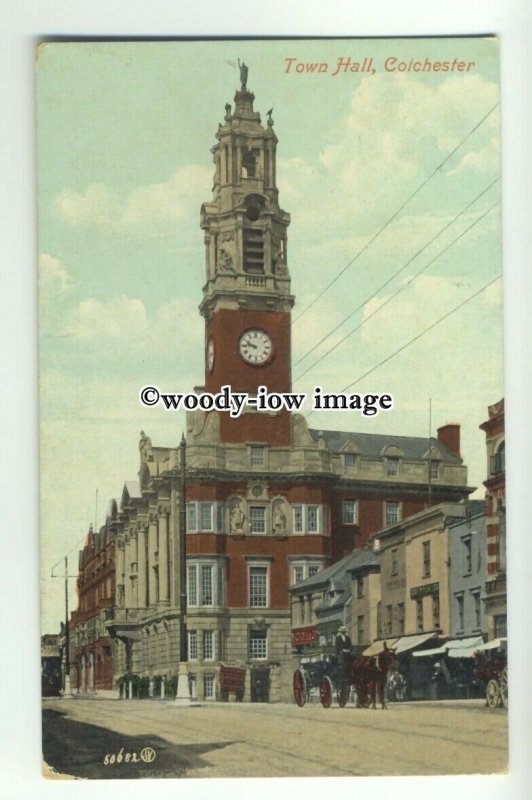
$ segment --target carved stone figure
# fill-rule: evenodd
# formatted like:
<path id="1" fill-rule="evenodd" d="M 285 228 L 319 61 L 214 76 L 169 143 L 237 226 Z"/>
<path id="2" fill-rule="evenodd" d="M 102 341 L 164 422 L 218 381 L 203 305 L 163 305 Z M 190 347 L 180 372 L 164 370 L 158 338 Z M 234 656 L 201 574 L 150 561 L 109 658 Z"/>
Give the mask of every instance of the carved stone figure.
<path id="1" fill-rule="evenodd" d="M 286 516 L 284 512 L 282 502 L 278 502 L 274 507 L 272 518 L 273 524 L 273 529 L 274 533 L 283 534 L 286 532 Z"/>
<path id="2" fill-rule="evenodd" d="M 234 534 L 244 533 L 244 525 L 246 520 L 246 516 L 243 510 L 241 502 L 239 500 L 235 500 L 232 505 L 230 513 L 230 532 Z"/>
<path id="3" fill-rule="evenodd" d="M 144 431 L 141 431 L 140 435 L 139 448 L 141 459 L 144 462 L 152 458 L 152 447 L 151 438 L 146 435 Z"/>
<path id="4" fill-rule="evenodd" d="M 224 120 L 228 123 L 231 119 L 231 106 L 228 102 L 225 106 L 225 115 Z"/>
<path id="5" fill-rule="evenodd" d="M 233 259 L 230 253 L 224 248 L 220 248 L 218 262 L 221 270 L 228 271 L 234 271 L 234 266 Z"/>
<path id="6" fill-rule="evenodd" d="M 240 71 L 241 90 L 245 90 L 247 88 L 248 68 L 247 66 L 243 61 L 242 64 L 238 58 L 238 63 Z"/>

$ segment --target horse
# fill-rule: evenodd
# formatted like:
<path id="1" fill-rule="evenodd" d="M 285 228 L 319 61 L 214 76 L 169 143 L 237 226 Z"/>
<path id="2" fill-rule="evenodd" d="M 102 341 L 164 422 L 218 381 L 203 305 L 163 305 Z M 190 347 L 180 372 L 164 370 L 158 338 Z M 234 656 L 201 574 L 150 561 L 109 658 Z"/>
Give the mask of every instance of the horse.
<path id="1" fill-rule="evenodd" d="M 376 699 L 378 694 L 382 709 L 386 709 L 386 689 L 388 672 L 395 667 L 395 651 L 387 648 L 386 643 L 384 643 L 384 649 L 378 654 L 374 660 L 374 664 L 372 674 L 371 691 L 372 707 L 376 710 Z"/>

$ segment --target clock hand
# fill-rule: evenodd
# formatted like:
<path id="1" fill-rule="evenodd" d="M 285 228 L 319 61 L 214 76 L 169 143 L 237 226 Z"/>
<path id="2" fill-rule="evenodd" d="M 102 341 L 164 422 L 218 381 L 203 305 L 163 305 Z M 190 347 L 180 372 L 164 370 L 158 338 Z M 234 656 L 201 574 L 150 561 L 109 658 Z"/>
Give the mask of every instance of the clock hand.
<path id="1" fill-rule="evenodd" d="M 244 344 L 255 349 L 257 349 L 257 345 L 254 344 L 250 341 L 245 341 Z"/>

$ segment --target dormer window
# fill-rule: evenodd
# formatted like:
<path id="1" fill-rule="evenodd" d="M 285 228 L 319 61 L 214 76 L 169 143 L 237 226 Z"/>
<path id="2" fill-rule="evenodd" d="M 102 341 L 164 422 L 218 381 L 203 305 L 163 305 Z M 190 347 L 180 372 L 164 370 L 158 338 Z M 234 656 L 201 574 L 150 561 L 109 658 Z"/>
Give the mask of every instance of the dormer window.
<path id="1" fill-rule="evenodd" d="M 352 453 L 345 453 L 344 456 L 344 463 L 346 468 L 351 467 L 355 467 L 356 463 L 356 454 Z"/>
<path id="2" fill-rule="evenodd" d="M 400 459 L 397 457 L 387 457 L 386 462 L 386 476 L 397 476 L 399 473 L 399 465 Z"/>

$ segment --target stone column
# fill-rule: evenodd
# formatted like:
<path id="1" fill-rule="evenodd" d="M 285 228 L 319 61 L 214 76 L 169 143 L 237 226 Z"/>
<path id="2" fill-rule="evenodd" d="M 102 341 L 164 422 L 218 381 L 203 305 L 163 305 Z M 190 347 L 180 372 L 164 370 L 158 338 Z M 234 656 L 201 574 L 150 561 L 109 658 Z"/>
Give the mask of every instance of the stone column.
<path id="1" fill-rule="evenodd" d="M 168 561 L 168 515 L 166 509 L 160 509 L 158 520 L 159 528 L 159 558 L 159 602 L 167 604 L 169 600 Z"/>
<path id="2" fill-rule="evenodd" d="M 156 573 L 157 563 L 157 551 L 158 547 L 157 540 L 157 518 L 155 513 L 150 513 L 148 532 L 148 575 L 149 597 L 149 605 L 152 606 L 158 601 L 157 590 L 157 577 Z"/>
<path id="3" fill-rule="evenodd" d="M 125 552 L 124 555 L 124 580 L 125 608 L 131 608 L 132 597 L 131 596 L 131 581 L 130 577 L 131 573 L 131 543 L 129 535 L 126 535 L 124 543 Z"/>
<path id="4" fill-rule="evenodd" d="M 90 652 L 89 655 L 89 691 L 95 691 L 94 674 L 94 653 Z"/>
<path id="5" fill-rule="evenodd" d="M 144 523 L 141 522 L 138 527 L 137 531 L 138 581 L 138 608 L 147 608 L 147 576 L 146 571 L 147 567 L 146 560 L 146 531 Z"/>
<path id="6" fill-rule="evenodd" d="M 82 691 L 85 691 L 87 687 L 86 686 L 86 656 L 84 653 L 81 657 L 81 687 Z"/>
<path id="7" fill-rule="evenodd" d="M 241 147 L 238 143 L 236 146 L 236 170 L 235 183 L 240 184 L 242 180 L 242 156 Z"/>
<path id="8" fill-rule="evenodd" d="M 119 607 L 124 605 L 125 560 L 124 545 L 124 541 L 122 537 L 117 543 L 116 581 L 117 587 L 116 602 Z"/>

